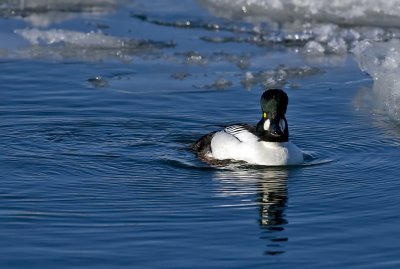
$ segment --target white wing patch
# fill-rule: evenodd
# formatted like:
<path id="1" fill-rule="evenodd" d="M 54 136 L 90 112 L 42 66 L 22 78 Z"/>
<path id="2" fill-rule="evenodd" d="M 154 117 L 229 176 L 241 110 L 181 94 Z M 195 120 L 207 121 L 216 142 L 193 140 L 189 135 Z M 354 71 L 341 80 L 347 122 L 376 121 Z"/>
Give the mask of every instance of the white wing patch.
<path id="1" fill-rule="evenodd" d="M 240 125 L 232 125 L 225 128 L 224 131 L 225 132 L 233 136 L 241 142 L 258 141 L 258 137 L 245 128 L 244 126 Z"/>

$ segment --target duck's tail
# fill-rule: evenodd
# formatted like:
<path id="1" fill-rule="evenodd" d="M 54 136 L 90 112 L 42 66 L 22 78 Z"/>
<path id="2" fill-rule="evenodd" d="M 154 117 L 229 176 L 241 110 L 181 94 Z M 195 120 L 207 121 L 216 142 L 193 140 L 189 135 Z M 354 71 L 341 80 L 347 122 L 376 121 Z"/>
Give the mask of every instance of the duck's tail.
<path id="1" fill-rule="evenodd" d="M 203 136 L 194 143 L 191 148 L 195 151 L 198 156 L 201 157 L 205 156 L 208 152 L 211 152 L 211 141 L 216 131 L 215 131 L 213 132 L 212 132 Z"/>

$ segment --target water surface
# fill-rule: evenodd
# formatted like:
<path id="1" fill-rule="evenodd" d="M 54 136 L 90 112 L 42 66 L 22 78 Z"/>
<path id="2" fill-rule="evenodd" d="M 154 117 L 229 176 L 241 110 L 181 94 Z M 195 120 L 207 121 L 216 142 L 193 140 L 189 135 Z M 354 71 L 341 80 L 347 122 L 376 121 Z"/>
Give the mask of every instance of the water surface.
<path id="1" fill-rule="evenodd" d="M 254 38 L 253 25 L 240 19 L 218 17 L 196 2 L 160 1 L 127 3 L 110 1 L 111 6 L 93 1 L 94 7 L 49 7 L 45 11 L 38 0 L 36 6 L 23 9 L 28 14 L 11 16 L 3 14 L 1 36 L 6 37 L 0 62 L 0 131 L 1 137 L 0 186 L 0 265 L 5 268 L 254 268 L 397 268 L 399 264 L 399 195 L 398 166 L 400 138 L 398 123 L 376 104 L 372 88 L 373 80 L 361 71 L 351 53 L 306 56 L 301 51 L 306 42 L 280 42 L 261 44 Z M 264 88 L 269 86 L 284 87 L 290 99 L 287 117 L 292 141 L 306 153 L 305 164 L 292 167 L 263 167 L 240 165 L 213 168 L 197 159 L 189 147 L 201 136 L 228 124 L 240 122 L 256 124 L 260 118 L 259 99 Z M 67 15 L 54 22 L 46 17 L 50 11 Z M 34 21 L 25 18 L 40 18 Z"/>

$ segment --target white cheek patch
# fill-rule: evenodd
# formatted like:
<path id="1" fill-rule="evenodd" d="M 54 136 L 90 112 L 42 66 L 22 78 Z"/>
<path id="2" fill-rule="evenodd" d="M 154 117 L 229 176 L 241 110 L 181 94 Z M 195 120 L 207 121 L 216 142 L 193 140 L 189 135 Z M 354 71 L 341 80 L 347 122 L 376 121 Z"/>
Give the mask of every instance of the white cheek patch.
<path id="1" fill-rule="evenodd" d="M 285 120 L 281 119 L 279 123 L 279 126 L 283 132 L 286 128 L 286 124 Z"/>
<path id="2" fill-rule="evenodd" d="M 263 130 L 268 130 L 270 126 L 270 121 L 268 118 L 264 123 L 263 128 L 265 129 Z"/>

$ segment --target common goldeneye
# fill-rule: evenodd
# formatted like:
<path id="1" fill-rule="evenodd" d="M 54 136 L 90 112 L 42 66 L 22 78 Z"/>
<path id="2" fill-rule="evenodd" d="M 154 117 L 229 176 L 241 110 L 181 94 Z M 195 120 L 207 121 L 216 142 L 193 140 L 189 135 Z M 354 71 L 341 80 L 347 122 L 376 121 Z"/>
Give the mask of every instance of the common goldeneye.
<path id="1" fill-rule="evenodd" d="M 200 159 L 209 163 L 218 163 L 232 160 L 235 161 L 244 161 L 250 164 L 273 166 L 295 165 L 303 163 L 303 153 L 298 147 L 289 141 L 289 132 L 287 120 L 285 117 L 288 103 L 288 96 L 283 90 L 277 89 L 269 89 L 263 93 L 260 100 L 262 112 L 262 118 L 255 127 L 247 124 L 235 124 L 227 127 L 220 131 L 216 131 L 203 136 L 192 146 Z"/>

